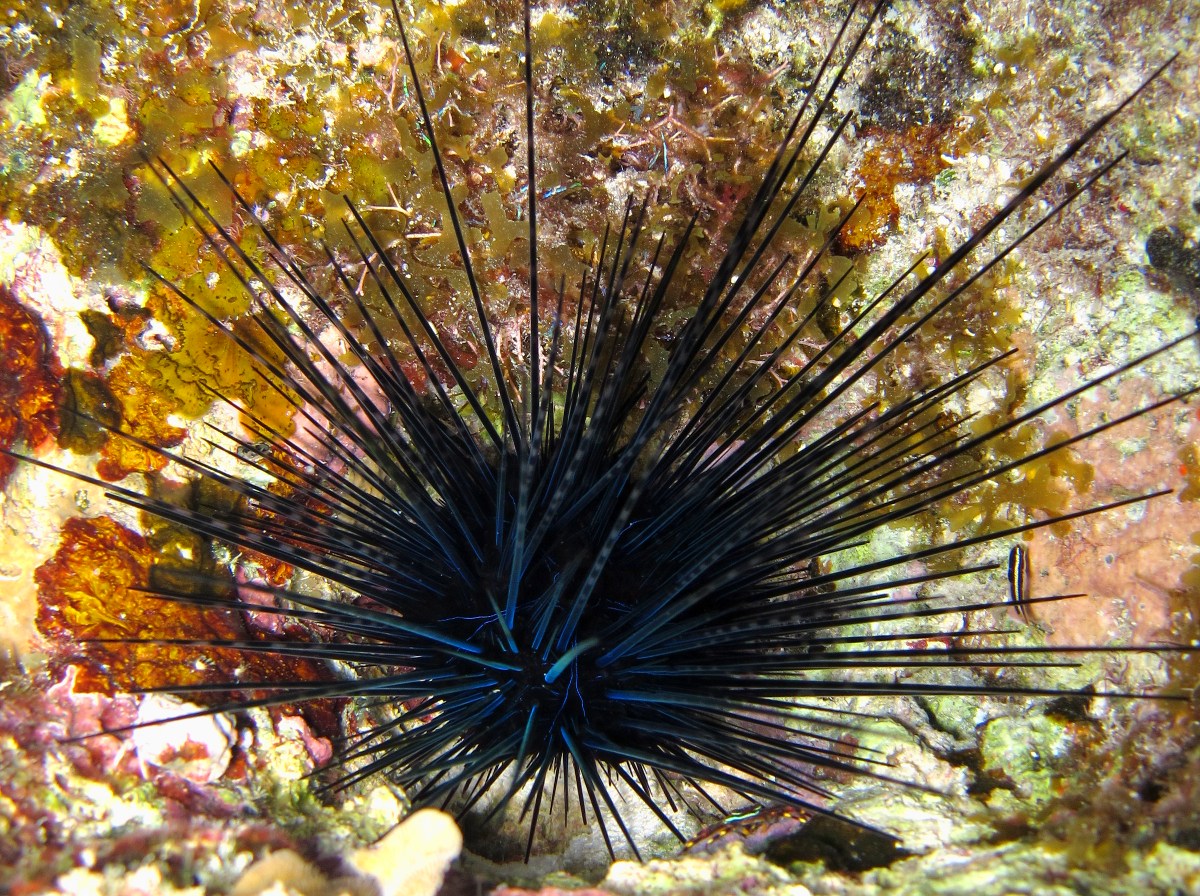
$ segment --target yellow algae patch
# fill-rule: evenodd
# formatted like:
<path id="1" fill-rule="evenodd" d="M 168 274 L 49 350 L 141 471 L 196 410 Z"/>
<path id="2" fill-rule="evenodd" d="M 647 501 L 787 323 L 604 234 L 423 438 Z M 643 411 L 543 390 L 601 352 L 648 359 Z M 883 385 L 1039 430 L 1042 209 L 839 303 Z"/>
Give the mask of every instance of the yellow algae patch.
<path id="1" fill-rule="evenodd" d="M 126 141 L 133 132 L 128 123 L 128 113 L 126 99 L 119 97 L 107 97 L 108 111 L 97 119 L 93 127 L 93 135 L 97 142 L 105 146 L 116 146 Z"/>

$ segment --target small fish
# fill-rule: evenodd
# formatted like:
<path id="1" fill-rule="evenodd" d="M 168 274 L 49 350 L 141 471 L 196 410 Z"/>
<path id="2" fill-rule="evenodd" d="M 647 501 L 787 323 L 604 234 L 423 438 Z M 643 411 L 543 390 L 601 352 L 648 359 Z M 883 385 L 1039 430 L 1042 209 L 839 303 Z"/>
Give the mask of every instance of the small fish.
<path id="1" fill-rule="evenodd" d="M 685 843 L 682 851 L 687 854 L 710 854 L 734 842 L 740 842 L 747 853 L 754 854 L 760 853 L 775 840 L 798 833 L 812 819 L 812 814 L 796 806 L 777 805 L 768 807 L 758 807 L 730 815 L 720 822 L 702 830 Z"/>
<path id="2" fill-rule="evenodd" d="M 1030 590 L 1030 564 L 1028 550 L 1022 545 L 1016 545 L 1010 551 L 1008 563 L 1008 576 L 1010 595 L 1010 600 L 1021 620 L 1027 625 L 1034 624 L 1029 612 Z"/>

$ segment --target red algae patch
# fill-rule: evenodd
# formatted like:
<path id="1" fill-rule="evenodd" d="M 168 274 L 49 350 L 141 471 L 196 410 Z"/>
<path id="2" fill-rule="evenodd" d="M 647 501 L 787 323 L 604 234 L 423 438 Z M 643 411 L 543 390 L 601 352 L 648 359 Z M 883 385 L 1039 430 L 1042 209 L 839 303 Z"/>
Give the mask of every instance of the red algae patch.
<path id="1" fill-rule="evenodd" d="M 863 136 L 875 140 L 859 159 L 855 172 L 863 187 L 863 199 L 857 213 L 837 236 L 837 246 L 843 252 L 853 255 L 880 247 L 893 232 L 900 218 L 900 208 L 895 198 L 895 188 L 902 183 L 926 184 L 949 166 L 943 154 L 947 128 L 940 125 L 916 125 L 902 131 L 890 131 L 879 128 L 867 128 Z"/>
<path id="2" fill-rule="evenodd" d="M 240 614 L 216 612 L 165 601 L 139 590 L 148 586 L 156 553 L 148 539 L 106 516 L 92 519 L 72 518 L 64 524 L 60 546 L 51 560 L 39 567 L 34 576 L 40 589 L 37 626 L 41 634 L 58 647 L 57 662 L 78 664 L 78 690 L 108 694 L 172 685 L 271 680 L 317 681 L 330 677 L 324 663 L 260 654 L 245 656 L 215 651 L 207 664 L 194 664 L 194 652 L 185 646 L 147 643 L 129 644 L 118 640 L 192 639 L 223 640 L 248 637 Z M 107 641 L 87 644 L 85 652 L 75 653 L 75 646 L 85 641 Z"/>
<path id="3" fill-rule="evenodd" d="M 9 449 L 19 440 L 36 450 L 56 436 L 59 426 L 62 369 L 55 358 L 40 316 L 21 304 L 10 289 L 0 286 L 0 448 Z M 16 463 L 12 458 L 0 455 L 0 488 L 5 484 Z"/>
<path id="4" fill-rule="evenodd" d="M 1066 646 L 1125 639 L 1143 643 L 1161 643 L 1179 638 L 1173 613 L 1191 559 L 1186 551 L 1168 548 L 1197 526 L 1194 506 L 1165 495 L 1131 511 L 1103 513 L 1074 521 L 1066 534 L 1044 529 L 1034 532 L 1029 544 L 1035 596 L 1084 592 L 1089 598 L 1040 604 L 1033 608 L 1033 617 L 1050 631 L 1050 643 Z M 1152 491 L 1173 483 L 1176 470 L 1170 459 L 1174 452 L 1193 442 L 1198 431 L 1194 417 L 1186 408 L 1168 406 L 1123 425 L 1117 438 L 1092 441 L 1084 451 L 1095 477 L 1094 493 L 1119 495 Z M 1148 381 L 1122 383 L 1113 401 L 1082 401 L 1075 419 L 1063 422 L 1068 429 L 1084 428 L 1143 404 L 1157 391 Z"/>

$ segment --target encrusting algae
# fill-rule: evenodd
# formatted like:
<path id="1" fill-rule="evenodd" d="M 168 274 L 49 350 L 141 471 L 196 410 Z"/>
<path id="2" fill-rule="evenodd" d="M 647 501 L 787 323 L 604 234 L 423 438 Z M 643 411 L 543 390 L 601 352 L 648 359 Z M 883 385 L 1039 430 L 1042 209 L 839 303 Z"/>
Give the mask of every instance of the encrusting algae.
<path id="1" fill-rule="evenodd" d="M 404 247 L 408 275 L 427 285 L 432 321 L 477 383 L 491 374 L 470 324 L 464 277 L 387 6 L 373 3 L 48 3 L 0 12 L 0 447 L 219 512 L 232 497 L 191 483 L 148 446 L 200 452 L 217 392 L 287 432 L 290 407 L 268 390 L 226 336 L 143 273 L 146 263 L 251 336 L 247 295 L 150 176 L 146 157 L 167 159 L 255 258 L 266 258 L 262 240 L 239 219 L 210 162 L 225 172 L 321 289 L 336 283 L 320 242 L 348 258 L 342 195 L 353 197 L 387 246 Z M 842 180 L 818 184 L 825 205 L 797 211 L 783 244 L 815 247 L 861 190 L 867 197 L 825 273 L 831 283 L 849 271 L 820 328 L 837 333 L 888 279 L 928 249 L 942 256 L 1049 152 L 1130 91 L 1154 63 L 1185 50 L 1149 98 L 1118 120 L 1105 140 L 1133 156 L 978 286 L 959 315 L 902 346 L 873 388 L 885 403 L 1014 345 L 1021 350 L 966 411 L 1034 405 L 1188 327 L 1196 303 L 1142 248 L 1157 227 L 1196 237 L 1200 122 L 1195 4 L 979 3 L 895 2 L 874 53 L 839 100 L 859 113 L 832 167 Z M 229 767 L 214 781 L 194 782 L 172 765 L 139 757 L 128 736 L 59 741 L 137 718 L 132 689 L 243 678 L 317 680 L 333 673 L 310 660 L 259 655 L 196 665 L 179 650 L 111 644 L 79 650 L 82 638 L 307 636 L 295 623 L 163 608 L 132 589 L 154 576 L 234 569 L 242 581 L 288 582 L 290 567 L 220 552 L 194 534 L 106 502 L 101 491 L 0 459 L 0 570 L 10 584 L 0 613 L 8 659 L 0 688 L 0 880 L 15 892 L 132 892 L 151 875 L 164 893 L 197 885 L 227 890 L 256 858 L 290 849 L 316 860 L 363 849 L 398 821 L 403 795 L 351 792 L 359 818 L 318 801 L 307 778 L 362 711 L 341 701 L 275 708 L 232 720 Z M 859 783 L 844 787 L 852 814 L 895 833 L 915 857 L 849 875 L 824 865 L 723 853 L 637 867 L 619 862 L 603 884 L 610 893 L 704 891 L 714 879 L 753 893 L 790 885 L 819 891 L 833 874 L 842 892 L 1000 892 L 1062 880 L 1092 892 L 1163 892 L 1200 885 L 1199 754 L 1194 712 L 1150 703 L 1034 706 L 944 698 L 915 702 L 882 727 L 876 747 L 949 799 Z M 550 308 L 559 272 L 574 279 L 632 190 L 654 189 L 653 228 L 678 226 L 698 212 L 697 244 L 718 246 L 775 150 L 781 130 L 844 13 L 763 2 L 592 0 L 539 7 L 534 35 L 540 86 L 538 122 L 541 258 Z M 1037 605 L 1026 638 L 1050 644 L 1190 641 L 1200 586 L 1195 407 L 1174 405 L 998 480 L 980 502 L 955 499 L 880 536 L 902 546 L 957 532 L 985 531 L 1187 481 L 1183 494 L 1039 531 L 1027 542 L 1036 594 L 1088 591 L 1102 600 Z M 519 130 L 523 125 L 517 4 L 464 2 L 404 8 L 478 274 L 503 339 L 518 348 L 530 298 Z M 1176 355 L 1044 425 L 1019 428 L 1000 450 L 1018 457 L 1200 378 L 1196 362 Z M 1076 683 L 1120 690 L 1195 679 L 1195 661 L 1085 661 Z M 655 332 L 663 363 L 674 333 Z M 680 292 L 712 272 L 688 270 Z"/>

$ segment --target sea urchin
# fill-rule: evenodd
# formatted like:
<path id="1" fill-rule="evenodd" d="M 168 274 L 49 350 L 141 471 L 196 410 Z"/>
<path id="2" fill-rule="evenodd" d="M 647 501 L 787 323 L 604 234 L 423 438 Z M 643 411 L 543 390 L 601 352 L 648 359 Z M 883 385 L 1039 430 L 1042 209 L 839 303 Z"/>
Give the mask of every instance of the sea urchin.
<path id="1" fill-rule="evenodd" d="M 295 418 L 294 434 L 234 402 L 244 431 L 219 431 L 210 442 L 219 459 L 198 460 L 113 431 L 239 499 L 216 514 L 85 476 L 117 500 L 217 541 L 320 577 L 324 591 L 258 584 L 240 593 L 221 581 L 175 574 L 152 591 L 165 602 L 288 618 L 312 627 L 313 640 L 175 640 L 188 649 L 290 655 L 339 663 L 351 673 L 332 681 L 244 680 L 166 689 L 216 700 L 204 713 L 331 697 L 362 697 L 388 714 L 339 750 L 337 787 L 386 771 L 419 804 L 452 803 L 464 813 L 488 797 L 489 816 L 515 802 L 530 828 L 554 799 L 599 818 L 607 845 L 612 824 L 636 851 L 621 801 L 638 799 L 682 840 L 672 810 L 732 795 L 828 813 L 830 773 L 905 780 L 873 752 L 847 750 L 845 739 L 868 721 L 837 698 L 1069 694 L 1053 684 L 911 676 L 924 669 L 1010 670 L 1070 665 L 1069 654 L 1175 650 L 1167 645 L 1048 647 L 1008 642 L 1011 631 L 972 621 L 1010 601 L 1008 593 L 965 598 L 928 589 L 998 568 L 995 562 L 935 562 L 978 546 L 1149 499 L 1147 494 L 860 560 L 848 560 L 882 528 L 913 518 L 1194 392 L 1165 396 L 1048 445 L 1008 455 L 999 447 L 1017 430 L 1192 338 L 1190 333 L 1028 410 L 973 409 L 971 396 L 1012 354 L 1003 351 L 897 398 L 873 389 L 878 375 L 927 328 L 953 319 L 965 297 L 1046 223 L 1122 161 L 1122 154 L 1098 163 L 1039 209 L 1028 206 L 1142 90 L 1110 109 L 1041 166 L 962 243 L 918 260 L 845 313 L 830 258 L 861 207 L 857 197 L 800 245 L 786 237 L 814 215 L 829 158 L 854 116 L 837 112 L 839 94 L 887 4 L 854 1 L 758 185 L 741 204 L 717 257 L 704 257 L 695 217 L 674 232 L 653 226 L 651 198 L 631 197 L 574 283 L 542 269 L 531 11 L 524 5 L 523 197 L 529 253 L 519 347 L 503 346 L 474 258 L 470 229 L 398 8 L 394 8 L 414 103 L 455 242 L 484 363 L 474 370 L 455 352 L 395 246 L 383 242 L 351 199 L 346 229 L 356 256 L 324 250 L 340 292 L 323 292 L 223 173 L 237 207 L 239 233 L 220 221 L 164 159 L 147 163 L 253 303 L 252 315 L 234 326 L 207 309 L 205 299 L 147 267 L 148 275 L 226 335 Z M 258 228 L 267 262 L 245 248 L 240 227 Z M 1013 588 L 1023 607 L 1077 596 L 1029 594 Z"/>

